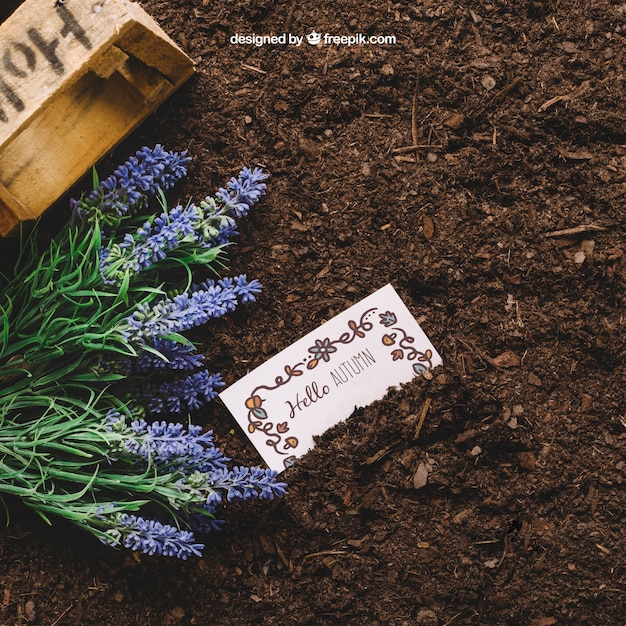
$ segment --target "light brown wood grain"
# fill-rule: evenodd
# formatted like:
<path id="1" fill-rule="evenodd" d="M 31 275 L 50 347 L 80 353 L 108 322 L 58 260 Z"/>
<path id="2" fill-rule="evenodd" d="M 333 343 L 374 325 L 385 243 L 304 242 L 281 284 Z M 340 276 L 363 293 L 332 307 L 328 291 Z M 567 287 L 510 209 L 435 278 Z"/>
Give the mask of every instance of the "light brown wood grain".
<path id="1" fill-rule="evenodd" d="M 12 234 L 20 222 L 36 218 L 60 197 L 100 159 L 126 136 L 193 73 L 193 62 L 138 5 L 127 0 L 99 0 L 95 2 L 67 0 L 60 6 L 38 0 L 26 0 L 0 28 L 0 182 L 0 235 Z"/>

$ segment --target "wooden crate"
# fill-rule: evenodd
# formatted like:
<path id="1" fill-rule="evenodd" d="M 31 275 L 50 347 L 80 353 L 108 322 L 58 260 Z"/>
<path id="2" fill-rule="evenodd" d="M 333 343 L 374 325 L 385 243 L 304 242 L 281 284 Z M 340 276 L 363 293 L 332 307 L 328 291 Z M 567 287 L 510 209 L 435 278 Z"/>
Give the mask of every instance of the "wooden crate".
<path id="1" fill-rule="evenodd" d="M 14 233 L 20 222 L 37 218 L 176 89 L 193 74 L 193 62 L 138 5 L 128 0 L 26 0 L 0 27 L 0 236 Z"/>

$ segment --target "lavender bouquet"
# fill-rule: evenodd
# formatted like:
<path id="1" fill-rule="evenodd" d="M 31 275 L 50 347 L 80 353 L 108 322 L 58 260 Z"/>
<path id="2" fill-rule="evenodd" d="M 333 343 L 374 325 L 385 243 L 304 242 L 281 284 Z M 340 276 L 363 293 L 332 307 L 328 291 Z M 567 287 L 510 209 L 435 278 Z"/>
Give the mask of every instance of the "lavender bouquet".
<path id="1" fill-rule="evenodd" d="M 111 546 L 186 559 L 190 555 L 200 556 L 203 546 L 193 534 L 219 528 L 218 509 L 229 501 L 282 496 L 286 487 L 271 470 L 228 465 L 230 460 L 214 445 L 212 434 L 189 422 L 189 413 L 214 398 L 223 382 L 219 374 L 206 370 L 203 356 L 184 332 L 256 299 L 262 285 L 241 275 L 233 278 L 217 278 L 217 271 L 224 267 L 225 249 L 236 234 L 236 219 L 243 217 L 265 192 L 266 173 L 245 168 L 212 198 L 169 208 L 164 194 L 187 172 L 188 154 L 168 152 L 158 145 L 153 149 L 143 148 L 101 183 L 94 174 L 93 192 L 72 203 L 72 218 L 45 251 L 39 252 L 33 234 L 24 241 L 14 276 L 2 286 L 0 309 L 0 493 L 16 495 L 48 521 L 54 516 L 64 517 Z M 194 270 L 212 267 L 215 277 L 195 284 Z"/>

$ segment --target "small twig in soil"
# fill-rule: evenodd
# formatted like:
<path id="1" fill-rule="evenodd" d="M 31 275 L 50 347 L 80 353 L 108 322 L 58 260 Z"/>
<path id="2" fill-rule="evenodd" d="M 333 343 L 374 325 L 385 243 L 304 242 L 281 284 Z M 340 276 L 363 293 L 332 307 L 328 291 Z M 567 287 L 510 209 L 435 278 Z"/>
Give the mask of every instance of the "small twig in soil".
<path id="1" fill-rule="evenodd" d="M 339 555 L 348 554 L 348 552 L 344 550 L 325 550 L 327 551 L 322 551 L 308 554 L 303 557 L 302 563 L 310 558 L 321 556 L 326 556 Z"/>
<path id="2" fill-rule="evenodd" d="M 64 610 L 61 614 L 50 626 L 57 626 L 63 618 L 73 607 L 73 602 L 69 607 Z"/>
<path id="3" fill-rule="evenodd" d="M 284 551 L 278 542 L 274 542 L 277 554 L 282 562 L 289 572 L 293 571 L 293 565 L 290 559 L 287 558 Z"/>
<path id="4" fill-rule="evenodd" d="M 388 148 L 384 156 L 387 157 L 390 153 L 392 150 L 396 140 L 395 138 L 392 138 Z"/>
<path id="5" fill-rule="evenodd" d="M 416 79 L 415 89 L 414 90 L 412 103 L 411 124 L 412 139 L 413 145 L 417 146 L 419 141 L 419 132 L 417 120 L 417 101 L 419 86 L 419 74 Z M 415 160 L 418 161 L 419 159 L 419 155 L 417 151 L 415 153 Z"/>
<path id="6" fill-rule="evenodd" d="M 591 231 L 602 231 L 606 230 L 605 227 L 595 224 L 588 224 L 584 225 L 581 225 L 571 228 L 553 231 L 546 233 L 544 233 L 543 237 L 559 237 L 575 235 Z"/>
<path id="7" fill-rule="evenodd" d="M 322 70 L 322 74 L 325 76 L 327 75 L 329 64 L 328 62 L 330 57 L 331 52 L 331 48 L 329 46 L 328 48 L 325 57 Z"/>
<path id="8" fill-rule="evenodd" d="M 415 144 L 415 145 L 396 148 L 391 151 L 394 154 L 402 154 L 406 153 L 411 152 L 418 149 L 442 149 L 443 146 L 439 144 Z"/>
<path id="9" fill-rule="evenodd" d="M 259 73 L 264 75 L 268 73 L 260 68 L 243 63 L 241 64 L 244 69 L 245 69 Z"/>
<path id="10" fill-rule="evenodd" d="M 288 12 L 283 28 L 283 32 L 285 32 L 289 31 L 293 17 L 296 4 L 296 0 L 293 0 L 289 9 Z"/>
<path id="11" fill-rule="evenodd" d="M 467 350 L 477 355 L 481 361 L 485 362 L 492 366 L 497 367 L 497 363 L 487 354 L 482 350 L 473 342 L 467 342 L 459 338 L 459 342 L 464 345 Z"/>
<path id="12" fill-rule="evenodd" d="M 589 89 L 590 85 L 590 81 L 583 81 L 579 87 L 579 88 L 567 94 L 556 96 L 548 100 L 541 105 L 538 110 L 542 112 L 561 101 L 568 102 L 573 99 L 582 95 Z"/>
<path id="13" fill-rule="evenodd" d="M 518 77 L 506 85 L 500 90 L 493 95 L 488 101 L 477 113 L 472 116 L 472 119 L 476 119 L 483 115 L 485 111 L 502 99 L 503 99 L 522 81 L 522 77 Z"/>
<path id="14" fill-rule="evenodd" d="M 446 622 L 443 626 L 449 626 L 461 616 L 468 611 L 461 611 L 453 616 L 451 619 Z"/>
<path id="15" fill-rule="evenodd" d="M 541 112 L 546 110 L 555 104 L 561 101 L 569 101 L 571 98 L 571 96 L 567 95 L 560 95 L 552 98 L 543 103 L 539 108 L 540 113 Z"/>
<path id="16" fill-rule="evenodd" d="M 474 94 L 473 90 L 458 83 L 447 77 L 443 77 L 443 81 L 448 84 L 455 88 L 468 94 Z"/>
<path id="17" fill-rule="evenodd" d="M 378 451 L 364 461 L 363 461 L 362 465 L 371 465 L 379 461 L 392 451 L 400 442 L 399 438 L 385 448 Z"/>
<path id="18" fill-rule="evenodd" d="M 419 439 L 418 438 L 421 430 L 427 413 L 429 409 L 432 400 L 429 396 L 426 400 L 423 408 L 417 425 L 413 436 L 413 440 Z"/>

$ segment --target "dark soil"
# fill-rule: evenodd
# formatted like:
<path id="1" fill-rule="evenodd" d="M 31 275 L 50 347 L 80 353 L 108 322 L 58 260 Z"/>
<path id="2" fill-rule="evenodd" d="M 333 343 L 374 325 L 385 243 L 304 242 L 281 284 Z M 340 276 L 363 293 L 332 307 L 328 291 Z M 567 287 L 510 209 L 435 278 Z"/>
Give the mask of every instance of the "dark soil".
<path id="1" fill-rule="evenodd" d="M 626 100 L 624 95 L 626 7 L 620 0 L 358 2 L 147 0 L 141 4 L 197 62 L 197 74 L 99 167 L 104 172 L 144 144 L 189 150 L 195 157 L 180 197 L 210 195 L 244 165 L 261 165 L 271 173 L 267 195 L 242 225 L 238 248 L 231 251 L 231 271 L 259 279 L 265 287 L 258 303 L 202 330 L 197 337 L 229 384 L 344 309 L 391 281 L 445 360 L 431 381 L 418 379 L 361 410 L 319 439 L 316 449 L 283 475 L 291 490 L 284 500 L 227 511 L 225 531 L 207 537 L 204 559 L 182 562 L 115 551 L 63 523 L 50 528 L 11 502 L 11 525 L 0 532 L 0 623 L 10 625 L 168 624 L 283 625 L 478 625 L 625 624 L 626 587 L 626 243 Z M 396 35 L 396 45 L 262 46 L 229 44 L 232 34 L 308 33 L 314 29 L 322 33 Z M 243 464 L 262 461 L 218 400 L 193 418 L 213 428 L 228 454 Z M 423 461 L 432 466 L 427 485 L 416 490 L 412 477 Z"/>

